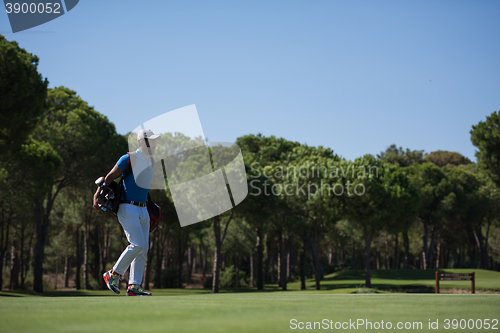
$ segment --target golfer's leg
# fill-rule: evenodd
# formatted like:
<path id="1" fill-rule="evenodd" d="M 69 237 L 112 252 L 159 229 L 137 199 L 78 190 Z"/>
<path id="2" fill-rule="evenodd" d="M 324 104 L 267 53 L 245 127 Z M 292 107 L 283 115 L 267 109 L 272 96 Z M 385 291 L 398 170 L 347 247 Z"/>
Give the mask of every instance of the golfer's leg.
<path id="1" fill-rule="evenodd" d="M 123 275 L 131 263 L 143 249 L 145 245 L 141 223 L 139 207 L 128 204 L 121 204 L 118 213 L 118 219 L 123 228 L 128 241 L 130 243 L 120 256 L 113 268 L 118 274 Z"/>
<path id="2" fill-rule="evenodd" d="M 150 225 L 149 220 L 149 216 L 147 212 L 147 208 L 143 208 L 140 215 L 141 223 L 141 227 L 143 238 L 144 245 L 142 250 L 132 262 L 130 267 L 130 277 L 129 284 L 135 284 L 139 285 L 142 283 L 144 272 L 144 270 L 147 258 L 147 254 L 149 247 L 149 227 Z"/>

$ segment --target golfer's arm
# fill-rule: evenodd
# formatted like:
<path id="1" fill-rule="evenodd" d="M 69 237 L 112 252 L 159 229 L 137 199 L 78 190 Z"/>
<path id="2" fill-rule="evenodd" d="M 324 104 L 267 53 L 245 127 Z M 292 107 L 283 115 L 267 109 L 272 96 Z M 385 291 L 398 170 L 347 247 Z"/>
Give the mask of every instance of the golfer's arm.
<path id="1" fill-rule="evenodd" d="M 122 174 L 123 171 L 120 169 L 118 165 L 115 165 L 111 170 L 106 176 L 104 180 L 105 184 L 109 184 L 115 179 Z"/>

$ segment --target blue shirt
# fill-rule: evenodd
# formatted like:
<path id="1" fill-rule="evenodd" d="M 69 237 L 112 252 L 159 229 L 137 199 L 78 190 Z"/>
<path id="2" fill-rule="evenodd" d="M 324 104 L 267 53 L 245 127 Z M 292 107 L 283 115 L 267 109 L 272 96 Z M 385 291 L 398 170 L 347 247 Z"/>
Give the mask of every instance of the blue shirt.
<path id="1" fill-rule="evenodd" d="M 153 178 L 153 169 L 150 158 L 146 157 L 137 148 L 135 163 L 132 170 L 134 170 L 124 177 L 124 192 L 121 197 L 122 200 L 126 200 L 140 202 L 146 202 L 149 190 L 149 187 Z M 124 172 L 129 160 L 129 155 L 127 154 L 121 156 L 117 163 L 118 167 Z"/>

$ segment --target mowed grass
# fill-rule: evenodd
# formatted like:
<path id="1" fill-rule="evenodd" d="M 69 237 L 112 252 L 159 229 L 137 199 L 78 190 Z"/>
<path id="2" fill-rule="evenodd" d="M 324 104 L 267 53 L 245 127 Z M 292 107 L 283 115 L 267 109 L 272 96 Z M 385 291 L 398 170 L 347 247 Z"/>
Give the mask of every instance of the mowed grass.
<path id="1" fill-rule="evenodd" d="M 500 294 L 489 295 L 483 294 L 422 294 L 402 293 L 350 294 L 358 292 L 389 290 L 411 291 L 415 288 L 424 287 L 430 292 L 434 286 L 434 271 L 402 270 L 381 270 L 372 272 L 372 290 L 364 289 L 364 271 L 349 271 L 328 275 L 321 283 L 322 291 L 314 291 L 314 280 L 307 280 L 308 291 L 299 291 L 299 282 L 290 283 L 288 292 L 279 291 L 278 285 L 266 285 L 266 292 L 257 292 L 254 287 L 225 290 L 219 294 L 211 294 L 209 290 L 197 289 L 174 289 L 152 290 L 154 297 L 127 297 L 113 294 L 109 291 L 46 291 L 42 297 L 29 291 L 21 292 L 0 292 L 0 332 L 107 332 L 112 331 L 141 332 L 281 332 L 290 331 L 290 320 L 295 318 L 299 322 L 321 322 L 325 319 L 340 323 L 361 320 L 391 322 L 394 326 L 399 322 L 423 323 L 421 331 L 429 331 L 429 321 L 439 321 L 439 329 L 434 331 L 451 331 L 445 328 L 445 319 L 475 319 L 500 320 Z M 475 270 L 476 274 L 476 289 L 500 290 L 500 272 Z M 470 281 L 445 281 L 440 284 L 442 288 L 470 288 Z M 471 269 L 447 270 L 442 271 L 468 273 Z M 362 324 L 358 330 L 368 330 Z"/>
<path id="2" fill-rule="evenodd" d="M 154 297 L 126 297 L 122 295 L 112 295 L 109 291 L 87 292 L 87 296 L 61 297 L 0 297 L 0 332 L 269 332 L 290 332 L 290 319 L 295 319 L 299 322 L 320 322 L 325 319 L 340 322 L 356 321 L 360 319 L 375 322 L 391 322 L 394 326 L 399 322 L 422 322 L 422 331 L 428 331 L 429 318 L 432 322 L 439 321 L 439 330 L 431 331 L 449 331 L 444 328 L 444 319 L 500 319 L 500 295 L 400 294 L 335 294 L 330 291 L 306 291 L 231 293 L 211 294 L 188 290 L 153 290 Z M 366 331 L 366 326 L 362 325 L 357 329 Z"/>

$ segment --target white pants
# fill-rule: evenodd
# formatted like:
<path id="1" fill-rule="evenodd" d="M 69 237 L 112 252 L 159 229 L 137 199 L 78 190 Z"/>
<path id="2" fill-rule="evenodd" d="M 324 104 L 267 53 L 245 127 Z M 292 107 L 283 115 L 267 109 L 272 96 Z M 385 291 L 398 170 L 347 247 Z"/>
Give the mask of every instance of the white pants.
<path id="1" fill-rule="evenodd" d="M 135 284 L 140 285 L 142 282 L 149 244 L 149 238 L 150 218 L 146 207 L 139 207 L 134 205 L 121 203 L 117 215 L 119 221 L 123 228 L 128 241 L 130 243 L 120 256 L 113 268 L 113 270 L 122 276 L 130 265 L 130 275 L 129 284 Z"/>

